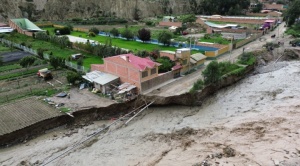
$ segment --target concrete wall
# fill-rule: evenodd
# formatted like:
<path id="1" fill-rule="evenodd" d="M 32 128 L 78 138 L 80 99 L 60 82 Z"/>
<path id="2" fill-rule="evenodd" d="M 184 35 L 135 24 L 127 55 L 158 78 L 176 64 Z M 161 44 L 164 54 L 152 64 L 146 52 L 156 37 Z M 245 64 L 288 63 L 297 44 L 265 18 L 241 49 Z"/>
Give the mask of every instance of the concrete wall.
<path id="1" fill-rule="evenodd" d="M 225 18 L 221 17 L 223 18 L 207 18 L 208 21 L 214 21 L 225 22 L 236 23 L 251 24 L 263 24 L 265 20 L 269 19 L 268 18 L 264 19 L 258 19 L 252 18 L 254 19 L 244 18 Z"/>
<path id="2" fill-rule="evenodd" d="M 33 32 L 29 32 L 24 30 L 14 23 L 13 21 L 9 20 L 9 26 L 14 29 L 16 29 L 18 33 L 27 35 L 28 36 L 33 36 Z"/>
<path id="3" fill-rule="evenodd" d="M 231 49 L 231 46 L 229 45 L 227 45 L 223 47 L 218 50 L 214 51 L 207 51 L 205 52 L 205 56 L 207 56 L 209 58 L 216 58 L 216 57 L 221 55 L 227 52 Z"/>
<path id="4" fill-rule="evenodd" d="M 174 53 L 175 54 L 164 52 L 160 52 L 160 57 L 168 57 L 173 61 L 174 61 L 178 58 L 176 58 L 176 54 Z"/>
<path id="5" fill-rule="evenodd" d="M 255 40 L 263 35 L 261 34 L 263 33 L 258 33 L 256 34 L 255 34 L 248 38 L 236 43 L 233 47 L 234 47 L 234 49 L 238 48 L 248 43 L 253 41 L 254 40 Z"/>
<path id="6" fill-rule="evenodd" d="M 216 43 L 212 44 L 209 44 L 198 42 L 197 41 L 196 45 L 208 47 L 219 48 L 223 48 L 225 46 L 227 45 L 218 44 Z"/>
<path id="7" fill-rule="evenodd" d="M 182 22 L 165 22 L 161 21 L 163 22 L 159 22 L 159 26 L 163 26 L 172 27 L 170 26 L 182 27 Z"/>
<path id="8" fill-rule="evenodd" d="M 144 91 L 148 90 L 156 86 L 172 79 L 173 79 L 174 75 L 172 71 L 170 71 L 161 75 L 159 75 L 159 76 L 147 81 L 141 83 L 141 88 L 142 86 L 141 90 Z"/>

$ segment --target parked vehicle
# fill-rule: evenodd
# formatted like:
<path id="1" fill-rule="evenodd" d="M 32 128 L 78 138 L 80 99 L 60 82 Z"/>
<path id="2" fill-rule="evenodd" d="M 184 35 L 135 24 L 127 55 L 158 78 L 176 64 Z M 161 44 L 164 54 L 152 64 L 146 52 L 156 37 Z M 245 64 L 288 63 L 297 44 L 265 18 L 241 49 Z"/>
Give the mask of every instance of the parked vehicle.
<path id="1" fill-rule="evenodd" d="M 71 56 L 73 60 L 77 60 L 84 57 L 83 56 L 81 53 L 77 53 L 79 54 L 75 54 L 71 55 Z"/>
<path id="2" fill-rule="evenodd" d="M 274 34 L 270 36 L 272 37 L 270 38 L 275 38 L 277 36 Z"/>
<path id="3" fill-rule="evenodd" d="M 52 74 L 50 70 L 47 69 L 49 68 L 43 68 L 45 69 L 40 69 L 37 74 L 37 76 L 43 78 L 45 80 L 53 79 L 53 78 Z"/>

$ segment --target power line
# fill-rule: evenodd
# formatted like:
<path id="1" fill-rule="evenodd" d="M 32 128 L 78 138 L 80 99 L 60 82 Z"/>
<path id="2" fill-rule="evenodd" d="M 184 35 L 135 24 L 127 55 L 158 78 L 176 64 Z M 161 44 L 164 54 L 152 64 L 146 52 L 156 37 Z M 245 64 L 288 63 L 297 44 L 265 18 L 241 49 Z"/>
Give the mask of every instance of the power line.
<path id="1" fill-rule="evenodd" d="M 143 107 L 143 109 L 141 110 L 143 110 L 147 107 L 148 107 L 155 102 L 153 101 L 148 104 L 146 102 L 146 104 L 141 106 L 126 114 L 120 118 L 116 120 L 104 128 L 100 129 L 99 131 L 95 132 L 91 135 L 87 137 L 87 138 L 80 142 L 75 144 L 69 149 L 62 153 L 50 160 L 43 164 L 42 164 L 43 166 L 47 165 L 52 162 L 56 160 L 61 157 L 62 157 L 69 152 L 81 145 L 93 137 L 94 137 L 103 131 L 107 130 L 109 127 L 115 124 L 123 119 L 129 115 L 133 113 L 137 110 Z M 133 116 L 133 117 L 134 118 L 136 115 Z"/>

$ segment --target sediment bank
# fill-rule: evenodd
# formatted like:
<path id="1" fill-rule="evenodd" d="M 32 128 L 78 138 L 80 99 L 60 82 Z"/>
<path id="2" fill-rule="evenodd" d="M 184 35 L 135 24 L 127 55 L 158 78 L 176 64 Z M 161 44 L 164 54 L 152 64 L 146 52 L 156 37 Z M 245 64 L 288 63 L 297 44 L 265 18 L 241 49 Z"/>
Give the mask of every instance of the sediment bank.
<path id="1" fill-rule="evenodd" d="M 206 87 L 202 90 L 198 92 L 194 93 L 187 93 L 175 96 L 166 97 L 156 96 L 149 96 L 145 95 L 141 96 L 136 100 L 125 103 L 118 103 L 110 105 L 106 107 L 96 108 L 91 108 L 74 112 L 73 114 L 74 118 L 70 116 L 64 115 L 42 121 L 33 125 L 24 128 L 5 135 L 0 136 L 0 147 L 5 147 L 13 145 L 19 142 L 23 142 L 38 136 L 44 133 L 48 130 L 64 125 L 71 127 L 79 127 L 84 126 L 90 124 L 94 121 L 107 119 L 116 118 L 129 112 L 132 111 L 132 108 L 137 107 L 148 102 L 155 101 L 153 105 L 154 106 L 182 105 L 187 106 L 198 106 L 202 104 L 206 98 L 215 93 L 219 90 L 225 87 L 232 85 L 238 81 L 242 79 L 249 74 L 254 70 L 254 65 L 247 67 L 244 75 L 240 76 L 234 75 L 228 76 L 221 80 L 219 84 L 215 85 L 211 85 Z"/>

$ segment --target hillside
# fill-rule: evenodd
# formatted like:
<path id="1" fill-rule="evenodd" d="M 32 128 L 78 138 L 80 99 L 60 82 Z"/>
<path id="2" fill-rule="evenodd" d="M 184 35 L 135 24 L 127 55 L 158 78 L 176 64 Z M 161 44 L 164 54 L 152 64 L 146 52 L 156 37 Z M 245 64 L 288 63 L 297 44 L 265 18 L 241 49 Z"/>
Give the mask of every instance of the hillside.
<path id="1" fill-rule="evenodd" d="M 154 16 L 172 13 L 177 14 L 188 13 L 190 6 L 190 1 L 174 0 L 50 0 L 52 1 L 44 0 L 1 0 L 0 11 L 0 21 L 4 21 L 8 18 L 24 17 L 28 18 L 32 20 L 61 20 L 69 18 L 96 18 L 102 16 L 114 16 L 122 18 L 132 18 L 136 8 L 139 13 L 140 17 L 145 17 Z"/>

